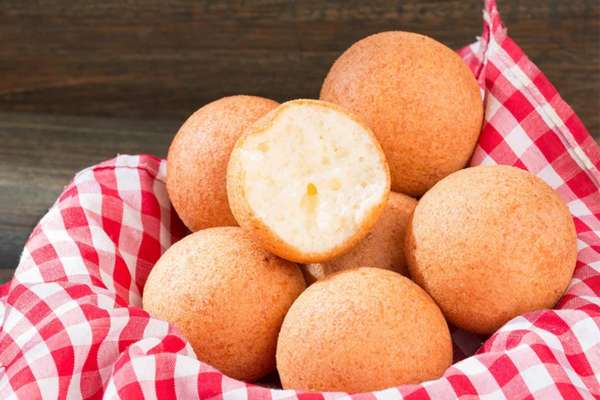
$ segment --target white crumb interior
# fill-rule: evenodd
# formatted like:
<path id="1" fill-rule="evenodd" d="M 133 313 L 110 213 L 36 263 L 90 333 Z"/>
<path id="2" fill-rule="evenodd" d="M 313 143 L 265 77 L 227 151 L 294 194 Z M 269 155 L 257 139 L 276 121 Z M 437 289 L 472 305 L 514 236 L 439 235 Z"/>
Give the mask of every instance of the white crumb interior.
<path id="1" fill-rule="evenodd" d="M 343 243 L 357 232 L 374 207 L 381 203 L 387 189 L 387 178 L 385 166 L 373 137 L 361 125 L 342 113 L 316 104 L 300 104 L 283 109 L 268 130 L 248 137 L 240 151 L 241 161 L 246 172 L 244 186 L 248 203 L 256 215 L 285 242 L 307 253 L 319 253 L 326 252 Z"/>

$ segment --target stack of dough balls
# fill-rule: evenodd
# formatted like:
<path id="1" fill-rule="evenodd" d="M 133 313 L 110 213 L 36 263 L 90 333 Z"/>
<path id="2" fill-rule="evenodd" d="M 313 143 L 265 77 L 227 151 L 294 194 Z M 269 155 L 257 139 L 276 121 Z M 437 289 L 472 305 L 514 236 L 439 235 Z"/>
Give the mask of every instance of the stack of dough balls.
<path id="1" fill-rule="evenodd" d="M 325 78 L 319 100 L 298 99 L 281 104 L 255 96 L 229 96 L 203 106 L 182 125 L 168 151 L 167 191 L 173 206 L 192 233 L 168 249 L 149 273 L 142 304 L 153 316 L 172 322 L 191 343 L 198 358 L 234 378 L 253 382 L 277 369 L 284 389 L 363 392 L 439 378 L 452 363 L 452 343 L 447 322 L 471 332 L 489 335 L 518 314 L 554 306 L 568 285 L 576 263 L 576 235 L 571 215 L 557 194 L 541 180 L 512 166 L 489 166 L 464 169 L 477 142 L 484 114 L 479 87 L 471 71 L 454 51 L 430 38 L 409 32 L 383 32 L 358 41 L 339 57 Z"/>

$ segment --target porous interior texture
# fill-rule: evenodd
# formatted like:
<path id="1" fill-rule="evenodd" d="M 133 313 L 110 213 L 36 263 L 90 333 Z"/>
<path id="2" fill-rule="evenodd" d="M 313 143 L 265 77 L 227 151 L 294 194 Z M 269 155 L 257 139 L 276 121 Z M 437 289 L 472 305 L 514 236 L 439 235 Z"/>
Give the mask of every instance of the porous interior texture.
<path id="1" fill-rule="evenodd" d="M 277 114 L 269 127 L 248 137 L 240 150 L 240 155 L 245 173 L 243 184 L 248 205 L 259 219 L 284 242 L 306 253 L 320 253 L 328 251 L 343 243 L 356 234 L 375 208 L 379 207 L 389 190 L 387 172 L 384 156 L 372 134 L 359 123 L 343 112 L 330 107 L 312 103 L 297 103 L 284 108 Z"/>

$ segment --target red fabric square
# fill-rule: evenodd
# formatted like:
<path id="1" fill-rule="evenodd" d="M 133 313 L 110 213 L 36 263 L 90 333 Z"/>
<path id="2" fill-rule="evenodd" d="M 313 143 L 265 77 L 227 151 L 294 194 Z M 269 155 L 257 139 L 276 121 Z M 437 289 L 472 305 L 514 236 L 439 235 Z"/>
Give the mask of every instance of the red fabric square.
<path id="1" fill-rule="evenodd" d="M 521 91 L 516 91 L 504 102 L 504 106 L 513 114 L 517 121 L 522 121 L 529 115 L 533 112 L 534 108 Z"/>
<path id="2" fill-rule="evenodd" d="M 501 71 L 493 64 L 488 64 L 486 68 L 486 86 L 490 87 L 494 85 L 496 81 L 501 75 Z"/>
<path id="3" fill-rule="evenodd" d="M 404 400 L 420 400 L 429 399 L 431 398 L 425 388 L 420 388 L 405 396 Z"/>
<path id="4" fill-rule="evenodd" d="M 556 158 L 565 153 L 566 150 L 564 146 L 556 133 L 552 130 L 548 130 L 538 138 L 535 142 L 536 145 L 549 163 L 552 163 Z"/>
<path id="5" fill-rule="evenodd" d="M 555 87 L 551 84 L 543 74 L 538 73 L 533 80 L 533 85 L 537 88 L 547 101 L 551 101 L 557 94 Z"/>
<path id="6" fill-rule="evenodd" d="M 27 389 L 26 393 L 21 392 L 20 395 L 21 396 L 33 399 L 35 398 L 40 399 L 43 397 L 39 390 L 35 385 L 31 385 L 32 382 L 35 382 L 35 378 L 30 368 L 26 366 L 26 367 L 15 373 L 10 379 L 10 383 L 15 392 L 19 393 L 19 389 L 23 388 L 25 386 L 30 385 Z"/>
<path id="7" fill-rule="evenodd" d="M 35 263 L 41 265 L 49 261 L 57 260 L 58 256 L 52 244 L 49 243 L 37 248 L 30 253 Z"/>
<path id="8" fill-rule="evenodd" d="M 508 144 L 506 141 L 502 141 L 490 154 L 492 159 L 496 160 L 500 159 L 503 160 L 502 164 L 507 165 L 514 165 L 518 164 L 519 158 Z"/>
<path id="9" fill-rule="evenodd" d="M 575 354 L 567 354 L 567 357 L 575 372 L 583 377 L 587 377 L 594 376 L 594 370 L 591 366 L 588 360 L 586 355 L 581 353 Z"/>
<path id="10" fill-rule="evenodd" d="M 590 179 L 585 171 L 581 171 L 572 178 L 567 183 L 569 187 L 578 198 L 584 198 L 598 191 L 598 189 L 595 185 Z"/>
<path id="11" fill-rule="evenodd" d="M 574 137 L 577 142 L 581 144 L 585 139 L 589 139 L 589 135 L 585 127 L 580 119 L 577 115 L 573 114 L 570 118 L 568 118 L 565 122 L 566 127 L 572 132 Z M 597 144 L 595 145 L 596 149 L 597 149 Z"/>
<path id="12" fill-rule="evenodd" d="M 561 335 L 569 330 L 569 326 L 563 319 L 559 317 L 557 313 L 550 312 L 540 314 L 538 318 L 535 319 L 534 324 L 537 327 L 548 331 L 556 335 Z"/>
<path id="13" fill-rule="evenodd" d="M 582 400 L 584 399 L 581 395 L 575 388 L 572 384 L 566 383 L 564 383 L 560 382 L 562 383 L 557 383 L 556 385 L 559 391 L 563 397 L 563 399 L 576 400 Z"/>
<path id="14" fill-rule="evenodd" d="M 513 165 L 515 167 L 525 170 L 527 170 L 527 166 L 525 165 L 521 159 L 517 159 Z"/>
<path id="15" fill-rule="evenodd" d="M 488 153 L 491 153 L 499 144 L 503 142 L 503 138 L 495 128 L 491 124 L 486 124 L 483 129 L 479 139 L 479 146 Z"/>
<path id="16" fill-rule="evenodd" d="M 502 46 L 504 51 L 512 58 L 515 63 L 521 63 L 523 58 L 525 55 L 518 45 L 511 39 L 507 37 L 503 42 Z"/>
<path id="17" fill-rule="evenodd" d="M 52 351 L 51 354 L 54 359 L 56 364 L 57 370 L 59 376 L 68 376 L 72 375 L 73 371 L 74 363 L 74 351 L 73 347 L 65 347 Z"/>
<path id="18" fill-rule="evenodd" d="M 447 378 L 456 393 L 457 396 L 476 395 L 477 391 L 473 385 L 468 377 L 463 375 L 448 375 Z"/>
<path id="19" fill-rule="evenodd" d="M 198 375 L 198 392 L 199 398 L 204 399 L 210 399 L 218 396 L 222 393 L 221 384 L 222 378 L 222 374 L 218 372 L 205 372 Z"/>
<path id="20" fill-rule="evenodd" d="M 155 218 L 161 215 L 161 209 L 156 197 L 154 193 L 142 189 L 141 194 L 141 209 L 142 213 L 151 216 Z"/>
<path id="21" fill-rule="evenodd" d="M 67 229 L 79 227 L 88 227 L 88 222 L 84 212 L 82 208 L 78 207 L 71 207 L 66 209 L 62 210 L 62 216 L 64 224 Z"/>
<path id="22" fill-rule="evenodd" d="M 123 399 L 145 399 L 145 397 L 141 387 L 140 383 L 136 381 L 126 384 L 120 387 L 118 391 L 119 397 Z"/>
<path id="23" fill-rule="evenodd" d="M 489 370 L 494 377 L 498 384 L 502 387 L 515 377 L 519 372 L 512 361 L 508 356 L 504 355 L 500 357 L 490 365 Z"/>

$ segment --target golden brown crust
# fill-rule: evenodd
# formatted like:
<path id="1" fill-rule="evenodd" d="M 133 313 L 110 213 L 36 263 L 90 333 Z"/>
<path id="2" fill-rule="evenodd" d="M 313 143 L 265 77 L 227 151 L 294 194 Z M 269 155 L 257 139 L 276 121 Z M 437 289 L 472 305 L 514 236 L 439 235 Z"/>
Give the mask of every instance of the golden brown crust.
<path id="1" fill-rule="evenodd" d="M 371 130 L 367 127 L 356 117 L 337 105 L 323 101 L 308 99 L 297 99 L 282 104 L 278 107 L 265 115 L 245 131 L 236 143 L 230 158 L 227 171 L 227 192 L 231 211 L 240 227 L 244 229 L 267 250 L 285 259 L 300 263 L 309 263 L 327 261 L 349 250 L 368 234 L 382 213 L 387 201 L 390 183 L 389 169 L 382 150 Z M 255 215 L 246 198 L 244 184 L 245 178 L 237 150 L 242 147 L 248 136 L 260 134 L 271 127 L 283 111 L 299 104 L 311 104 L 329 108 L 346 114 L 365 129 L 371 136 L 378 149 L 382 162 L 386 166 L 387 186 L 386 196 L 380 204 L 371 210 L 359 230 L 345 242 L 323 253 L 307 253 L 290 245 L 282 240 L 266 225 Z"/>
<path id="2" fill-rule="evenodd" d="M 556 193 L 540 179 L 524 171 L 507 165 L 470 168 L 454 173 L 438 183 L 419 201 L 406 235 L 405 251 L 411 277 L 432 296 L 441 307 L 449 321 L 461 328 L 481 334 L 489 334 L 514 317 L 526 312 L 554 306 L 566 288 L 572 276 L 576 260 L 576 232 L 570 212 Z"/>
<path id="3" fill-rule="evenodd" d="M 165 252 L 150 273 L 144 289 L 143 307 L 154 316 L 171 322 L 185 335 L 199 359 L 215 367 L 231 377 L 247 381 L 253 381 L 265 375 L 274 369 L 277 336 L 284 317 L 289 307 L 306 286 L 297 265 L 279 258 L 267 252 L 250 240 L 245 232 L 238 227 L 221 227 L 202 230 L 188 236 L 175 244 Z"/>
<path id="4" fill-rule="evenodd" d="M 452 363 L 452 345 L 448 327 L 441 312 L 432 299 L 420 288 L 408 279 L 394 272 L 375 268 L 359 268 L 333 274 L 307 288 L 296 300 L 286 315 L 278 338 L 277 355 L 277 366 L 283 387 L 287 389 L 360 392 L 382 389 L 408 383 L 418 383 L 424 380 L 438 378 Z"/>
<path id="5" fill-rule="evenodd" d="M 456 53 L 439 42 L 422 35 L 406 32 L 382 32 L 365 38 L 355 43 L 336 60 L 324 81 L 320 95 L 321 99 L 339 104 L 363 118 L 373 130 L 383 148 L 390 167 L 392 179 L 392 190 L 419 197 L 436 182 L 450 173 L 464 167 L 470 158 L 480 132 L 483 116 L 483 106 L 479 87 L 471 72 Z"/>
<path id="6" fill-rule="evenodd" d="M 192 231 L 217 226 L 235 226 L 236 222 L 229 209 L 226 190 L 226 171 L 230 153 L 236 141 L 246 127 L 277 106 L 277 102 L 259 97 L 242 95 L 221 98 L 202 107 L 190 116 L 181 127 L 170 146 L 167 158 L 167 189 L 171 202 L 185 225 Z"/>
<path id="7" fill-rule="evenodd" d="M 414 198 L 398 193 L 390 192 L 386 207 L 371 232 L 358 244 L 348 252 L 327 262 L 316 264 L 309 264 L 301 267 L 306 280 L 309 284 L 328 275 L 338 271 L 366 266 L 392 270 L 403 275 L 407 275 L 407 269 L 404 254 L 404 237 L 409 218 L 418 202 Z"/>

